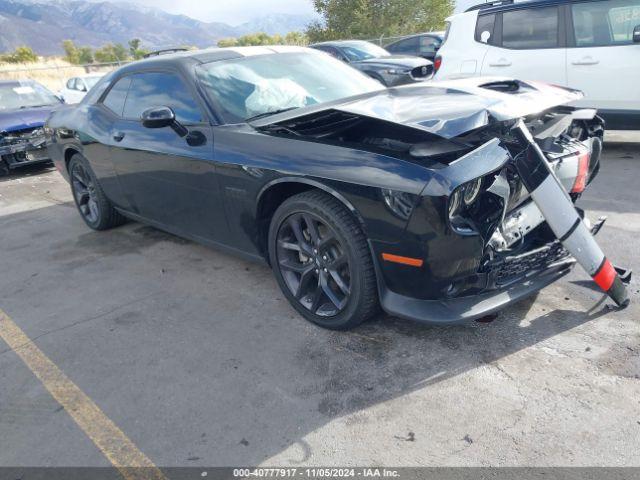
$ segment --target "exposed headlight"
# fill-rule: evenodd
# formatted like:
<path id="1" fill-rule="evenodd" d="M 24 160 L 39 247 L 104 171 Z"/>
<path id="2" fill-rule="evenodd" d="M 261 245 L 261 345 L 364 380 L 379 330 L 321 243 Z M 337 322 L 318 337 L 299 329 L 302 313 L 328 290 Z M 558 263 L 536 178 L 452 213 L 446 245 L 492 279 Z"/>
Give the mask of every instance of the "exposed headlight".
<path id="1" fill-rule="evenodd" d="M 459 215 L 463 215 L 466 210 L 478 199 L 481 192 L 482 182 L 482 178 L 478 178 L 462 185 L 453 192 L 449 198 L 448 213 L 450 220 L 452 220 Z"/>
<path id="2" fill-rule="evenodd" d="M 456 214 L 460 207 L 461 203 L 461 198 L 460 189 L 458 189 L 449 197 L 449 205 L 448 210 L 449 218 L 453 218 Z"/>
<path id="3" fill-rule="evenodd" d="M 479 178 L 475 180 L 470 182 L 469 182 L 463 187 L 464 191 L 463 200 L 465 205 L 469 206 L 477 199 L 480 192 L 483 179 Z"/>

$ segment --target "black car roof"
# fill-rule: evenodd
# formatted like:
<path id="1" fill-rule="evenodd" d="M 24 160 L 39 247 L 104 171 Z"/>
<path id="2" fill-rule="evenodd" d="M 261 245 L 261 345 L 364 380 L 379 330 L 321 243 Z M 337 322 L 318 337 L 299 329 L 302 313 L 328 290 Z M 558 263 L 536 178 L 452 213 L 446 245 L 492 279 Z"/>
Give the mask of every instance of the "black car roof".
<path id="1" fill-rule="evenodd" d="M 179 52 L 154 56 L 127 64 L 117 69 L 118 75 L 132 71 L 149 68 L 175 67 L 176 65 L 182 67 L 188 67 L 194 65 L 245 57 L 257 54 L 255 53 L 248 53 L 255 49 L 260 49 L 260 54 L 277 54 L 297 51 L 303 47 L 266 46 L 259 47 L 244 47 L 212 48 L 200 50 L 181 51 Z"/>
<path id="2" fill-rule="evenodd" d="M 502 12 L 524 8 L 532 8 L 565 4 L 569 3 L 595 1 L 602 1 L 600 0 L 528 0 L 517 2 L 510 0 L 498 0 L 489 2 L 477 4 L 464 11 L 467 12 L 480 9 L 482 14 Z"/>
<path id="3" fill-rule="evenodd" d="M 206 50 L 200 50 L 180 52 L 169 54 L 154 56 L 128 64 L 120 68 L 119 72 L 124 73 L 133 70 L 149 67 L 160 67 L 180 65 L 185 66 L 235 58 L 240 58 L 244 55 L 225 49 L 210 49 Z"/>

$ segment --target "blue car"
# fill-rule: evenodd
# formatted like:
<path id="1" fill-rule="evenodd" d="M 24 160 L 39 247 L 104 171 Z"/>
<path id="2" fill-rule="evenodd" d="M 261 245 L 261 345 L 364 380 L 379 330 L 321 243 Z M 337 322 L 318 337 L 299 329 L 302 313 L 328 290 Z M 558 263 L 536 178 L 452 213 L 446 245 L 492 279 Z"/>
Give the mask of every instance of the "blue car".
<path id="1" fill-rule="evenodd" d="M 43 128 L 45 121 L 53 109 L 61 105 L 62 101 L 42 85 L 34 81 L 28 80 L 0 80 L 0 176 L 6 175 L 13 169 L 28 165 L 50 161 L 46 148 Z"/>

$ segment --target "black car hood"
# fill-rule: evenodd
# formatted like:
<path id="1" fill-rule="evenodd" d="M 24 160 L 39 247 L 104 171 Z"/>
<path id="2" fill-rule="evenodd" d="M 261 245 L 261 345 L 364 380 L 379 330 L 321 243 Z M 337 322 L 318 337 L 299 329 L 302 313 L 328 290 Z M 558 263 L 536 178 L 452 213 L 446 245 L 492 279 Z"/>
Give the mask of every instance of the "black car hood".
<path id="1" fill-rule="evenodd" d="M 359 65 L 364 66 L 371 65 L 375 65 L 395 67 L 403 67 L 412 69 L 421 66 L 433 64 L 430 61 L 420 57 L 401 55 L 394 55 L 390 56 L 372 58 L 364 60 L 351 62 L 350 65 Z"/>
<path id="2" fill-rule="evenodd" d="M 539 113 L 550 108 L 580 99 L 583 95 L 579 91 L 538 82 L 524 82 L 506 78 L 489 78 L 486 77 L 408 85 L 381 90 L 332 102 L 299 108 L 259 119 L 249 123 L 257 129 L 324 111 L 335 110 L 400 124 L 428 132 L 446 138 L 452 138 L 486 125 L 493 121 L 505 121 Z"/>

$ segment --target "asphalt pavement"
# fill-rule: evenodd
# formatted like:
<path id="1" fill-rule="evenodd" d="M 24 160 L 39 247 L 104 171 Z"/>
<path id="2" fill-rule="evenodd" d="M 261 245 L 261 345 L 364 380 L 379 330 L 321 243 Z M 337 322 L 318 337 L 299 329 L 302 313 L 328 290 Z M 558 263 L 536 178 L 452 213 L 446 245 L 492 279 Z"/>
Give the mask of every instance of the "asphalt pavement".
<path id="1" fill-rule="evenodd" d="M 630 288 L 632 305 L 618 312 L 579 268 L 537 295 L 501 312 L 494 322 L 445 327 L 423 325 L 382 315 L 351 332 L 339 333 L 322 330 L 299 317 L 282 296 L 269 269 L 133 222 L 108 232 L 93 232 L 85 226 L 73 205 L 68 185 L 53 168 L 33 168 L 0 180 L 0 308 L 36 347 L 34 357 L 19 357 L 20 344 L 0 343 L 0 466 L 106 466 L 110 464 L 100 443 L 101 427 L 111 421 L 140 452 L 158 466 L 320 465 L 457 466 L 640 466 L 640 337 L 638 279 L 633 278 Z M 614 263 L 640 270 L 638 239 L 640 232 L 640 145 L 638 135 L 612 134 L 605 147 L 601 172 L 580 202 L 591 218 L 610 217 L 597 240 Z M 36 375 L 46 357 L 63 377 L 86 396 L 86 400 L 56 398 Z M 88 400 L 105 416 L 84 424 L 78 419 Z"/>

